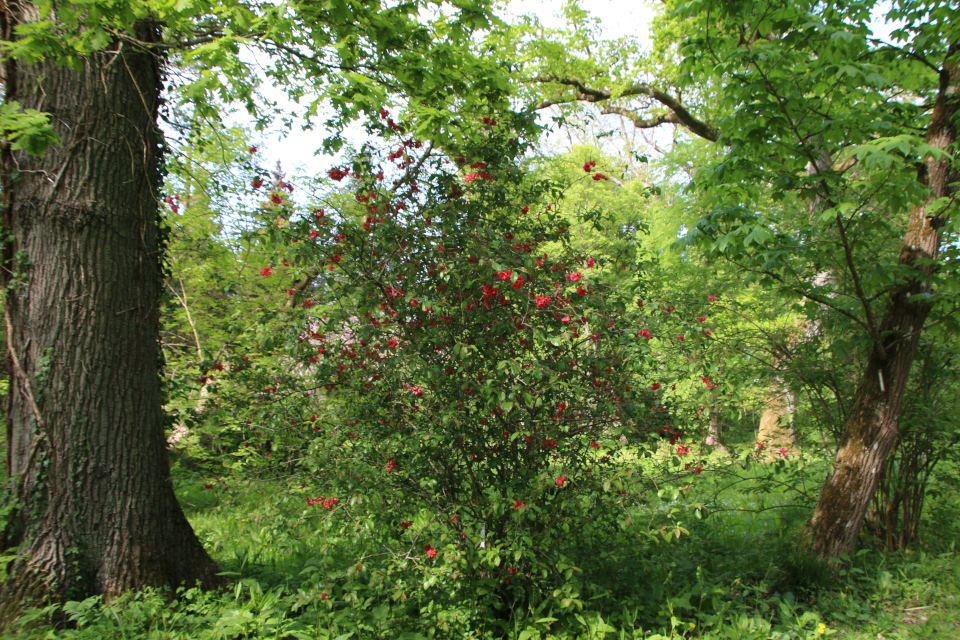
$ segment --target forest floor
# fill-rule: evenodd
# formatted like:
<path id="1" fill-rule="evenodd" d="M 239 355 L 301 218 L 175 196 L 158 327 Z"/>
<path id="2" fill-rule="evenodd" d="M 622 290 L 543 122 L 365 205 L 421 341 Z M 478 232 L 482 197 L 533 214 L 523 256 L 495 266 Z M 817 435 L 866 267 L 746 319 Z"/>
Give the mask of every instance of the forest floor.
<path id="1" fill-rule="evenodd" d="M 946 489 L 934 495 L 928 507 L 923 536 L 914 549 L 893 553 L 879 551 L 868 542 L 839 569 L 812 560 L 802 552 L 797 537 L 810 505 L 789 505 L 784 493 L 770 490 L 770 476 L 742 477 L 713 466 L 688 485 L 683 504 L 650 504 L 637 518 L 676 519 L 686 533 L 644 542 L 583 565 L 582 610 L 566 618 L 552 610 L 514 623 L 515 632 L 492 633 L 481 617 L 473 616 L 470 628 L 436 623 L 419 628 L 409 620 L 411 605 L 390 589 L 377 588 L 380 552 L 361 534 L 344 527 L 334 510 L 306 510 L 298 478 L 223 480 L 180 469 L 175 474 L 179 497 L 197 532 L 232 583 L 224 592 L 209 594 L 184 589 L 173 603 L 162 593 L 133 594 L 105 606 L 96 598 L 31 612 L 22 622 L 19 638 L 164 639 L 237 638 L 413 638 L 507 637 L 525 640 L 592 638 L 814 639 L 827 637 L 855 640 L 960 639 L 960 554 L 954 546 L 960 535 L 960 511 L 956 497 Z M 51 622 L 58 612 L 73 621 L 69 628 L 55 628 Z M 425 582 L 415 599 L 428 590 Z"/>

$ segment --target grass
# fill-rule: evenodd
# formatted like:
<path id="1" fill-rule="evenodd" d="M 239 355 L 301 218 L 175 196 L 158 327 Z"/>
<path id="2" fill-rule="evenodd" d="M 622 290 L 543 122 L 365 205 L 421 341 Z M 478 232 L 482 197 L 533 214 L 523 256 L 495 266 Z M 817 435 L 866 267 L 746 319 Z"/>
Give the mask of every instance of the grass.
<path id="1" fill-rule="evenodd" d="M 679 525 L 687 534 L 659 536 L 656 543 L 625 528 L 607 543 L 585 544 L 577 564 L 582 570 L 577 598 L 584 606 L 567 614 L 544 606 L 517 614 L 506 637 L 527 640 L 595 638 L 813 639 L 825 637 L 855 640 L 960 639 L 960 557 L 950 540 L 956 540 L 956 502 L 933 509 L 919 549 L 887 554 L 865 546 L 837 570 L 804 554 L 798 539 L 810 503 L 803 496 L 806 487 L 815 487 L 822 470 L 812 463 L 805 476 L 794 467 L 759 464 L 746 468 L 719 457 L 708 460 L 702 475 L 660 479 L 660 493 L 636 489 L 641 498 L 625 506 L 637 529 Z M 183 589 L 176 600 L 161 592 L 132 594 L 106 605 L 95 598 L 63 607 L 71 628 L 55 628 L 51 622 L 55 607 L 31 611 L 22 623 L 19 638 L 163 639 L 244 638 L 493 638 L 487 612 L 478 611 L 468 584 L 423 581 L 402 591 L 396 585 L 414 576 L 384 564 L 377 533 L 328 510 L 308 509 L 298 479 L 232 479 L 207 490 L 209 479 L 178 470 L 177 492 L 198 534 L 232 582 L 229 588 L 216 594 Z M 654 477 L 663 462 L 655 457 L 634 462 L 645 469 L 640 478 Z M 460 605 L 454 591 L 463 588 Z"/>

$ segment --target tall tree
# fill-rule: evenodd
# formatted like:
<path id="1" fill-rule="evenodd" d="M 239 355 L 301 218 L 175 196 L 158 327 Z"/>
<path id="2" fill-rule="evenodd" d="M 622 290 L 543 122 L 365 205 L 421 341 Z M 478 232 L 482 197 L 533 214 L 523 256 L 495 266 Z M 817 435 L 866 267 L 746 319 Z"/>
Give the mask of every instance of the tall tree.
<path id="1" fill-rule="evenodd" d="M 174 495 L 165 452 L 158 363 L 158 289 L 162 284 L 157 208 L 162 138 L 156 123 L 161 87 L 160 62 L 154 53 L 119 40 L 85 57 L 75 69 L 50 61 L 26 64 L 7 61 L 7 100 L 50 113 L 60 144 L 39 157 L 7 149 L 4 158 L 4 226 L 10 234 L 4 249 L 5 318 L 12 375 L 8 406 L 9 471 L 19 493 L 18 558 L 0 596 L 0 615 L 6 620 L 24 602 L 39 601 L 50 589 L 65 594 L 117 594 L 125 589 L 199 581 L 208 587 L 222 583 L 216 567 L 194 534 Z M 157 41 L 157 28 L 142 22 L 132 34 L 145 44 Z M 23 19 L 23 9 L 5 14 L 9 24 Z"/>

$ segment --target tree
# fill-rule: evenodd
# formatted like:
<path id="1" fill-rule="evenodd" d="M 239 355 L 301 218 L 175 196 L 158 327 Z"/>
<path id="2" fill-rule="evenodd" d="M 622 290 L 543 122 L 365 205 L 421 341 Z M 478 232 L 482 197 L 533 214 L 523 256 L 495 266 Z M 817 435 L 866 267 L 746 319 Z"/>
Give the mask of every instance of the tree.
<path id="1" fill-rule="evenodd" d="M 822 556 L 839 556 L 852 550 L 885 460 L 896 440 L 899 410 L 921 335 L 930 324 L 956 331 L 950 292 L 956 278 L 943 249 L 956 231 L 951 215 L 956 205 L 956 114 L 960 102 L 958 58 L 960 16 L 950 3 L 899 2 L 886 10 L 885 21 L 896 26 L 891 43 L 872 36 L 869 21 L 881 8 L 875 3 L 824 7 L 815 3 L 786 1 L 726 3 L 706 1 L 673 4 L 651 58 L 665 62 L 662 75 L 649 65 L 618 55 L 609 75 L 582 58 L 572 63 L 541 56 L 529 79 L 547 94 L 540 105 L 582 102 L 600 104 L 604 112 L 628 116 L 638 129 L 672 123 L 694 136 L 724 146 L 719 161 L 699 172 L 695 180 L 707 212 L 687 240 L 715 256 L 726 256 L 764 282 L 800 297 L 811 319 L 824 312 L 844 317 L 858 328 L 858 348 L 865 362 L 841 435 L 833 473 L 828 478 L 810 524 L 812 546 Z"/>
<path id="2" fill-rule="evenodd" d="M 20 508 L 6 530 L 6 542 L 19 545 L 17 561 L 1 594 L 0 624 L 9 624 L 21 607 L 48 598 L 114 596 L 123 590 L 200 581 L 207 588 L 224 582 L 188 524 L 173 495 L 165 453 L 159 377 L 158 310 L 163 242 L 158 215 L 163 140 L 156 123 L 168 50 L 193 69 L 178 95 L 193 100 L 200 116 L 216 120 L 218 98 L 242 101 L 256 112 L 255 89 L 261 78 L 240 60 L 242 46 L 258 47 L 275 56 L 266 74 L 290 82 L 285 88 L 299 100 L 310 86 L 308 118 L 331 101 L 332 149 L 339 146 L 335 128 L 362 112 L 374 113 L 391 94 L 406 99 L 424 127 L 439 136 L 449 132 L 449 109 L 469 105 L 472 95 L 485 102 L 499 100 L 498 77 L 488 64 L 468 53 L 472 30 L 488 25 L 484 3 L 462 3 L 446 15 L 439 4 L 303 3 L 287 8 L 227 1 L 212 4 L 100 3 L 85 6 L 8 4 L 2 14 L 6 53 L 3 163 L 5 320 L 13 378 L 8 403 L 9 472 Z M 421 12 L 438 8 L 431 23 L 420 20 Z"/>
<path id="3" fill-rule="evenodd" d="M 7 63 L 7 100 L 49 112 L 60 144 L 38 157 L 8 149 L 4 157 L 4 226 L 9 234 L 4 250 L 5 320 L 13 375 L 8 405 L 9 471 L 20 501 L 12 542 L 20 544 L 17 560 L 2 591 L 0 616 L 7 621 L 24 602 L 39 602 L 49 593 L 115 595 L 130 588 L 200 582 L 208 588 L 224 582 L 193 532 L 174 496 L 164 444 L 158 349 L 158 289 L 162 286 L 160 238 L 157 211 L 162 137 L 156 125 L 162 70 L 152 53 L 116 41 L 102 51 L 85 56 L 78 70 L 47 61 L 28 64 Z M 133 33 L 144 44 L 157 41 L 157 28 L 142 23 Z"/>

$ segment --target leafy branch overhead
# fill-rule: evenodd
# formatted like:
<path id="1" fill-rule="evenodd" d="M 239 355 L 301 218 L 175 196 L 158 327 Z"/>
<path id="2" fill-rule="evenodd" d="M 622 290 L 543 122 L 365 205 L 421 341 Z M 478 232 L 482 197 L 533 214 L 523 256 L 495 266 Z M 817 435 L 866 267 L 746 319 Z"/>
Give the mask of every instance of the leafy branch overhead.
<path id="1" fill-rule="evenodd" d="M 92 11 L 67 3 L 42 2 L 37 5 L 42 19 L 15 25 L 16 39 L 4 43 L 4 57 L 29 63 L 49 59 L 78 70 L 85 56 L 114 42 L 152 52 L 159 62 L 170 60 L 177 70 L 166 77 L 171 89 L 181 102 L 189 102 L 201 117 L 216 120 L 221 116 L 221 105 L 240 103 L 261 124 L 273 117 L 278 108 L 259 93 L 266 84 L 281 89 L 296 107 L 287 116 L 309 126 L 319 117 L 331 132 L 326 149 L 337 150 L 344 143 L 337 135 L 348 123 L 362 117 L 371 117 L 395 100 L 406 104 L 406 116 L 419 135 L 431 138 L 456 137 L 455 114 L 503 106 L 508 85 L 489 60 L 469 47 L 473 33 L 489 29 L 495 24 L 487 0 L 421 1 L 394 3 L 353 1 L 264 3 L 229 0 L 224 2 L 151 0 L 146 2 L 97 4 Z M 138 36 L 136 25 L 145 23 L 160 26 L 161 39 L 151 43 Z"/>

